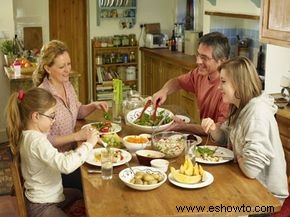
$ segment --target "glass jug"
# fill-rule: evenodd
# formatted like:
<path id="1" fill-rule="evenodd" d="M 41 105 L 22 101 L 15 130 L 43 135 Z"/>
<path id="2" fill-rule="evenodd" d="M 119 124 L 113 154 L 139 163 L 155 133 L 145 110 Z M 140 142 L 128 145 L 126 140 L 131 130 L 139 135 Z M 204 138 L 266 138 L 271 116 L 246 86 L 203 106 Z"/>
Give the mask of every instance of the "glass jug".
<path id="1" fill-rule="evenodd" d="M 127 92 L 127 96 L 125 100 L 123 100 L 123 115 L 126 125 L 127 123 L 127 119 L 126 117 L 128 112 L 137 108 L 143 107 L 145 104 L 146 100 L 141 96 L 139 92 L 132 90 L 131 90 Z"/>

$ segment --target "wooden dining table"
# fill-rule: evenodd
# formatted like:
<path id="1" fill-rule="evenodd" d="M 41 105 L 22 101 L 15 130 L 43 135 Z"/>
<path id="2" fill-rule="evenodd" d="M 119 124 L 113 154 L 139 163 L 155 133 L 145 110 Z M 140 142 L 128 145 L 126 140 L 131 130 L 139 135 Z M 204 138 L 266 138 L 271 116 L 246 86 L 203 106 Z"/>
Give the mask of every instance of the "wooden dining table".
<path id="1" fill-rule="evenodd" d="M 170 183 L 168 180 L 158 188 L 150 191 L 141 191 L 130 188 L 123 183 L 118 175 L 120 171 L 126 168 L 126 165 L 117 166 L 113 168 L 113 178 L 110 180 L 103 180 L 100 174 L 89 174 L 87 169 L 99 169 L 101 168 L 86 163 L 81 166 L 81 172 L 86 212 L 88 217 L 102 217 L 106 216 L 113 217 L 174 217 L 197 216 L 213 216 L 217 217 L 222 216 L 239 216 L 253 214 L 271 213 L 279 211 L 281 208 L 280 202 L 261 184 L 257 180 L 247 178 L 241 171 L 237 163 L 232 161 L 222 164 L 202 164 L 203 168 L 212 174 L 214 178 L 213 183 L 203 188 L 189 189 L 178 187 Z M 84 120 L 77 121 L 76 130 L 85 124 L 97 121 L 104 121 L 101 113 L 94 113 Z M 122 137 L 126 135 L 134 135 L 144 133 L 122 122 L 121 124 L 122 130 L 117 134 Z M 178 169 L 184 161 L 184 154 L 176 158 L 169 159 L 170 165 Z M 137 158 L 133 155 L 130 166 L 139 165 Z M 206 143 L 206 138 L 203 138 L 202 144 Z M 168 169 L 167 175 L 171 172 Z"/>

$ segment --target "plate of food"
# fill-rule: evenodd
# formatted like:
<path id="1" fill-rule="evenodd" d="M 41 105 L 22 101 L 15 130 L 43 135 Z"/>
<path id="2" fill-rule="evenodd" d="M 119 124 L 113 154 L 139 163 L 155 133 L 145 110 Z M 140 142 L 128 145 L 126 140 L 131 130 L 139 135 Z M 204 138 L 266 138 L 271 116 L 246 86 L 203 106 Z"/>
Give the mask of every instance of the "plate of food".
<path id="1" fill-rule="evenodd" d="M 168 178 L 169 182 L 172 183 L 172 184 L 182 188 L 193 189 L 205 187 L 211 184 L 214 180 L 214 178 L 212 174 L 206 171 L 205 170 L 205 175 L 207 178 L 203 181 L 201 181 L 197 183 L 182 183 L 175 180 L 171 172 L 168 176 Z"/>
<path id="2" fill-rule="evenodd" d="M 119 134 L 113 133 L 111 134 L 105 134 L 101 135 L 101 140 L 106 143 L 107 143 L 110 148 L 125 148 L 125 146 L 123 144 L 122 138 L 117 135 Z M 102 143 L 101 143 L 102 145 L 104 144 Z"/>
<path id="3" fill-rule="evenodd" d="M 234 152 L 229 149 L 223 147 L 215 146 L 197 146 L 196 151 L 196 162 L 207 164 L 219 164 L 228 162 L 234 159 Z"/>
<path id="4" fill-rule="evenodd" d="M 213 181 L 214 179 L 212 174 L 204 170 L 202 166 L 195 163 L 194 166 L 191 160 L 187 158 L 183 164 L 182 164 L 178 170 L 173 167 L 170 168 L 170 173 L 168 176 L 168 180 L 173 184 L 179 187 L 191 189 L 200 188 L 210 185 Z"/>
<path id="5" fill-rule="evenodd" d="M 125 163 L 130 161 L 132 159 L 132 155 L 128 152 L 124 150 L 115 148 L 110 148 L 113 152 L 113 166 L 117 166 L 125 164 Z M 95 148 L 97 149 L 93 149 L 93 150 L 86 161 L 86 163 L 96 166 L 101 166 L 101 154 L 102 150 L 105 150 L 105 148 Z"/>
<path id="6" fill-rule="evenodd" d="M 95 122 L 88 124 L 84 125 L 82 128 L 89 126 L 92 127 L 96 128 L 99 132 L 100 135 L 105 134 L 110 134 L 120 132 L 122 128 L 121 127 L 119 124 L 116 124 L 109 121 L 104 121 L 106 122 Z"/>
<path id="7" fill-rule="evenodd" d="M 186 116 L 182 115 L 176 115 L 174 116 L 180 119 L 185 123 L 190 123 L 190 118 Z"/>

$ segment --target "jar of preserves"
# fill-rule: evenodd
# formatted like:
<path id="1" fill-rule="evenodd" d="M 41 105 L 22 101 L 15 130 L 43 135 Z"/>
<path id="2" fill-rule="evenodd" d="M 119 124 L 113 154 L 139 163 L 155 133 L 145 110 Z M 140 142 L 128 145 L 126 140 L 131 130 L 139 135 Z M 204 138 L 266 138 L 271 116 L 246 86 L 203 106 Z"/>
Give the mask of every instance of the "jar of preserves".
<path id="1" fill-rule="evenodd" d="M 122 46 L 129 46 L 129 37 L 126 35 L 122 35 Z"/>
<path id="2" fill-rule="evenodd" d="M 121 37 L 118 35 L 114 35 L 113 39 L 113 43 L 114 47 L 119 47 L 121 44 Z"/>

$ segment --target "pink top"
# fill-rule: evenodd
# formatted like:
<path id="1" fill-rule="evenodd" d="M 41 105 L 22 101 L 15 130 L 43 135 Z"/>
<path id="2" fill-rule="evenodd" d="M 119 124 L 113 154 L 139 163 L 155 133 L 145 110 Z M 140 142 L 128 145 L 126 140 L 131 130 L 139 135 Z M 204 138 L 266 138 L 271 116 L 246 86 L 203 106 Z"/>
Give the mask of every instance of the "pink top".
<path id="1" fill-rule="evenodd" d="M 71 134 L 73 133 L 81 104 L 79 101 L 74 89 L 72 85 L 69 81 L 64 83 L 64 88 L 66 93 L 67 99 L 67 104 L 63 98 L 58 94 L 55 88 L 49 81 L 46 77 L 39 87 L 47 90 L 52 93 L 55 98 L 57 102 L 56 107 L 56 119 L 48 135 L 49 140 L 54 146 L 54 138 L 57 134 L 59 136 Z M 76 147 L 76 143 L 72 143 L 66 144 L 58 148 L 58 150 L 64 152 L 72 149 Z"/>
<path id="2" fill-rule="evenodd" d="M 197 68 L 185 74 L 179 76 L 178 79 L 180 86 L 186 91 L 194 93 L 197 99 L 197 104 L 200 111 L 200 119 L 207 118 L 207 117 L 211 118 L 216 122 L 220 123 L 224 122 L 228 115 L 229 108 L 228 104 L 224 103 L 222 99 L 222 95 L 219 89 L 218 89 L 220 81 L 219 78 L 212 81 L 208 79 L 208 76 L 198 74 L 198 70 Z"/>

